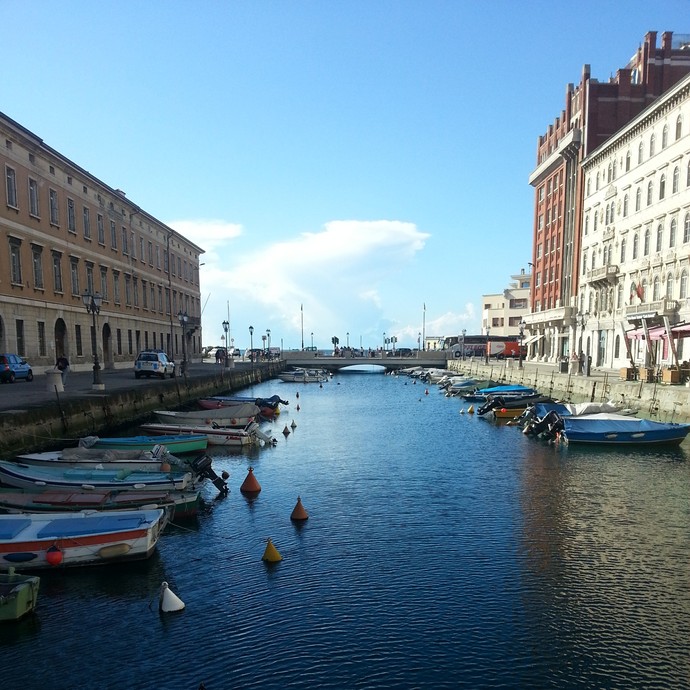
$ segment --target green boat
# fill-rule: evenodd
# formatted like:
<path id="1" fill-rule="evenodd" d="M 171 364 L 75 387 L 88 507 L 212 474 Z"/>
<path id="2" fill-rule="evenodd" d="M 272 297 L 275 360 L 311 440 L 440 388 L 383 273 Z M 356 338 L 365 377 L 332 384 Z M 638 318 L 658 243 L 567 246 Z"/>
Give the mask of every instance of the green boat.
<path id="1" fill-rule="evenodd" d="M 208 443 L 208 437 L 204 434 L 181 434 L 179 435 L 155 436 L 144 435 L 125 437 L 87 437 L 85 447 L 107 449 L 151 450 L 158 445 L 164 445 L 173 455 L 206 451 Z M 91 438 L 97 438 L 93 442 Z"/>
<path id="2" fill-rule="evenodd" d="M 9 621 L 15 621 L 34 611 L 37 603 L 40 580 L 38 576 L 27 576 L 16 573 L 14 567 L 10 566 L 8 572 L 0 573 L 0 622 Z"/>

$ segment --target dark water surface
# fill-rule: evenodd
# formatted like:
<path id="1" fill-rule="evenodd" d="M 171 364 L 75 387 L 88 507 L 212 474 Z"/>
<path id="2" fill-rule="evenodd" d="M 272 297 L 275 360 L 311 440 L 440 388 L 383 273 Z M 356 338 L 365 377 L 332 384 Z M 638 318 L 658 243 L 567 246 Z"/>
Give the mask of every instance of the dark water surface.
<path id="1" fill-rule="evenodd" d="M 257 395 L 279 394 L 291 402 L 272 429 L 279 445 L 249 453 L 213 452 L 216 469 L 230 471 L 230 495 L 219 501 L 209 486 L 205 510 L 190 527 L 168 529 L 151 561 L 118 567 L 52 572 L 43 575 L 36 617 L 0 629 L 1 688 L 90 688 L 181 689 L 262 688 L 688 688 L 690 683 L 690 468 L 686 449 L 662 452 L 555 449 L 525 437 L 518 430 L 461 412 L 462 403 L 404 377 L 342 374 L 322 386 L 268 382 L 250 389 Z M 155 597 L 164 579 L 187 605 L 179 614 L 159 615 Z M 238 492 L 251 464 L 263 490 L 252 503 Z M 285 560 L 271 567 L 260 561 L 269 536 Z M 289 520 L 299 494 L 311 518 L 300 528 Z M 286 439 L 281 431 L 294 420 L 296 427 Z"/>

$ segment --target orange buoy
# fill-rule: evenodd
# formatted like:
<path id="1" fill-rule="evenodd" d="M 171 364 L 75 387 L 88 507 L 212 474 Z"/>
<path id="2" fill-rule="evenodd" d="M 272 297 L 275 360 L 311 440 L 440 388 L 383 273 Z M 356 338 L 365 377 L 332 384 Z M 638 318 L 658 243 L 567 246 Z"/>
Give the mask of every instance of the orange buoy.
<path id="1" fill-rule="evenodd" d="M 54 544 L 48 549 L 47 549 L 45 557 L 49 565 L 53 566 L 57 566 L 61 564 L 63 560 L 63 553 L 61 549 Z"/>
<path id="2" fill-rule="evenodd" d="M 160 466 L 160 471 L 166 473 L 170 472 L 171 470 L 171 465 L 167 462 L 162 462 Z"/>
<path id="3" fill-rule="evenodd" d="M 308 514 L 301 501 L 301 498 L 298 496 L 296 504 L 292 512 L 291 516 L 291 520 L 299 521 L 308 519 Z"/>
<path id="4" fill-rule="evenodd" d="M 283 560 L 281 555 L 273 544 L 270 538 L 268 538 L 266 547 L 263 555 L 262 560 L 266 562 L 273 563 Z"/>
<path id="5" fill-rule="evenodd" d="M 261 491 L 261 487 L 259 483 L 253 473 L 253 468 L 249 467 L 247 476 L 241 486 L 240 490 L 243 494 L 256 495 Z"/>

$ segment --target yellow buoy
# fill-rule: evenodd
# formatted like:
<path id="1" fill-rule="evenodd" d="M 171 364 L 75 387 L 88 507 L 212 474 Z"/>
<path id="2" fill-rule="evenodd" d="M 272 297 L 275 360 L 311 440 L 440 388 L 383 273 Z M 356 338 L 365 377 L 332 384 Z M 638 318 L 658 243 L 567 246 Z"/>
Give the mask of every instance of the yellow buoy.
<path id="1" fill-rule="evenodd" d="M 470 414 L 473 414 L 474 412 L 474 406 L 472 405 L 468 408 L 467 412 Z"/>
<path id="2" fill-rule="evenodd" d="M 273 544 L 270 538 L 268 538 L 266 547 L 263 555 L 262 560 L 269 563 L 280 562 L 282 559 L 282 557 L 276 548 Z"/>

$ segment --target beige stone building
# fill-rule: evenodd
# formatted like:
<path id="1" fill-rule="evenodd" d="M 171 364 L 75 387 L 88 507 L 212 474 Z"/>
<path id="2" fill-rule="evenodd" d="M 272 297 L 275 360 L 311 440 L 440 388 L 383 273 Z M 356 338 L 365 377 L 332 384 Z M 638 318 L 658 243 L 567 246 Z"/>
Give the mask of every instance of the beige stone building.
<path id="1" fill-rule="evenodd" d="M 40 138 L 0 112 L 0 168 L 3 178 L 0 194 L 0 350 L 25 356 L 37 372 L 54 364 L 57 356 L 66 355 L 73 369 L 89 370 L 93 364 L 92 340 L 94 316 L 85 309 L 84 293 L 98 294 L 102 299 L 100 311 L 95 317 L 95 343 L 102 368 L 130 367 L 141 348 L 160 348 L 179 361 L 184 352 L 190 360 L 201 351 L 201 305 L 199 283 L 199 257 L 204 251 L 130 201 L 122 190 L 113 189 L 44 143 Z"/>

